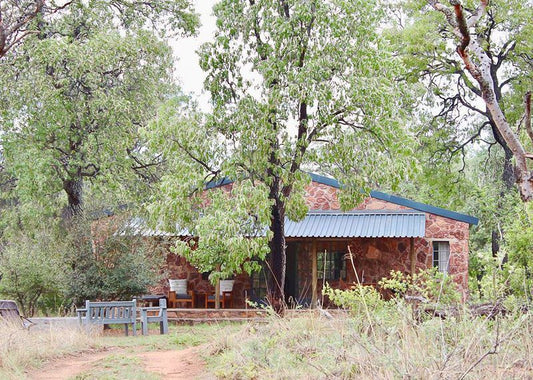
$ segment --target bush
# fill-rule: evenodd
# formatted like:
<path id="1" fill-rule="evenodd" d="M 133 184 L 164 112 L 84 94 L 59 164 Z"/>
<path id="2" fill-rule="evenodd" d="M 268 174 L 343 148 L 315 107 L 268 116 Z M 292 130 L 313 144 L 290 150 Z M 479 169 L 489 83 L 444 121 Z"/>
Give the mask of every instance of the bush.
<path id="1" fill-rule="evenodd" d="M 68 313 L 74 304 L 80 305 L 87 299 L 127 299 L 147 292 L 148 287 L 156 283 L 160 278 L 159 272 L 165 257 L 138 237 L 116 235 L 117 228 L 123 226 L 126 216 L 102 219 L 96 222 L 88 218 L 80 218 L 70 221 L 68 228 L 58 225 L 51 220 L 43 221 L 40 227 L 34 226 L 28 229 L 14 228 L 0 240 L 0 298 L 15 299 L 24 315 L 31 316 L 38 311 L 47 315 Z"/>
<path id="2" fill-rule="evenodd" d="M 61 294 L 64 288 L 64 278 L 65 268 L 61 255 L 63 248 L 57 242 L 52 232 L 43 229 L 31 235 L 20 232 L 14 235 L 5 243 L 3 248 L 0 252 L 0 296 L 16 300 L 23 314 L 30 317 L 37 311 L 40 301 L 44 298 L 58 297 L 60 305 L 62 301 Z"/>
<path id="3" fill-rule="evenodd" d="M 420 297 L 428 301 L 444 304 L 456 303 L 460 301 L 461 297 L 456 285 L 448 274 L 440 272 L 437 268 L 426 269 L 412 275 L 403 273 L 398 271 L 390 271 L 390 277 L 382 279 L 379 284 L 382 288 L 391 290 L 396 297 L 404 298 L 405 296 Z"/>
<path id="4" fill-rule="evenodd" d="M 387 302 L 382 298 L 380 294 L 373 286 L 354 285 L 350 290 L 333 289 L 327 283 L 323 289 L 323 294 L 327 296 L 331 301 L 335 305 L 351 311 L 355 315 L 359 314 L 364 315 L 367 313 L 375 313 L 387 308 Z"/>
<path id="5" fill-rule="evenodd" d="M 157 283 L 161 276 L 159 272 L 162 266 L 164 257 L 158 251 L 151 249 L 150 244 L 140 237 L 130 236 L 122 236 L 117 232 L 124 224 L 127 216 L 113 218 L 113 220 L 101 220 L 94 222 L 83 220 L 78 221 L 76 227 L 71 229 L 70 238 L 70 251 L 66 253 L 65 258 L 68 267 L 69 279 L 66 291 L 66 295 L 77 305 L 83 304 L 85 299 L 98 300 L 108 300 L 129 299 L 147 292 L 148 287 Z"/>

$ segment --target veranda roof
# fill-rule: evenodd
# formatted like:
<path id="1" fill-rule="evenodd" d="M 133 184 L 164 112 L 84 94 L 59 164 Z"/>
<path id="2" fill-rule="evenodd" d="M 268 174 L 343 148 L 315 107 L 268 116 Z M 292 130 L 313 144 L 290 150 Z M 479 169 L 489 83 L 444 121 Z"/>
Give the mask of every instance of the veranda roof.
<path id="1" fill-rule="evenodd" d="M 406 211 L 390 211 L 386 210 L 370 211 L 337 212 L 317 211 L 310 211 L 302 221 L 298 222 L 293 222 L 286 218 L 285 225 L 285 233 L 286 237 L 297 238 L 345 238 L 368 237 L 421 237 L 425 236 L 425 213 Z"/>
<path id="2" fill-rule="evenodd" d="M 295 222 L 285 218 L 285 237 L 290 238 L 345 238 L 368 237 L 425 237 L 425 214 L 420 212 L 406 211 L 393 211 L 385 210 L 369 211 L 362 211 L 343 212 L 335 211 L 310 211 L 302 221 Z M 169 232 L 158 229 L 149 229 L 142 218 L 133 218 L 120 234 L 125 235 L 172 237 L 173 236 L 191 236 L 188 231 L 177 227 L 175 232 Z"/>

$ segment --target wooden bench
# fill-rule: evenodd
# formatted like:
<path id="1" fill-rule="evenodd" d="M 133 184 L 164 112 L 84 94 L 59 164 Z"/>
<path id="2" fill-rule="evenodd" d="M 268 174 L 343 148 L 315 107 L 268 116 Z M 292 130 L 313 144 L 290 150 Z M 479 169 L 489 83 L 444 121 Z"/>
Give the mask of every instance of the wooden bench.
<path id="1" fill-rule="evenodd" d="M 148 323 L 159 322 L 160 326 L 160 334 L 168 334 L 168 329 L 167 306 L 166 299 L 162 298 L 164 299 L 159 299 L 159 307 L 141 307 L 141 313 L 142 335 L 148 335 Z"/>
<path id="2" fill-rule="evenodd" d="M 136 334 L 136 299 L 129 301 L 94 302 L 87 300 L 84 308 L 75 310 L 77 311 L 79 324 L 87 326 L 92 325 L 124 324 L 125 328 L 125 335 L 128 336 L 128 325 L 131 323 L 134 337 Z"/>
<path id="3" fill-rule="evenodd" d="M 5 321 L 9 323 L 13 323 L 16 325 L 23 327 L 26 329 L 28 329 L 35 324 L 22 316 L 19 311 L 16 302 L 12 300 L 0 300 L 0 321 Z"/>

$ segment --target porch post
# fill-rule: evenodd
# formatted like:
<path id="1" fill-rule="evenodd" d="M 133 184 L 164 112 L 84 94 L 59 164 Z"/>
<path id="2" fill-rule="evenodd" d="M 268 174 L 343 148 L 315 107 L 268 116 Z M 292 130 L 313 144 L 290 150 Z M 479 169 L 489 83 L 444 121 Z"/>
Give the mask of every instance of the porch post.
<path id="1" fill-rule="evenodd" d="M 220 279 L 217 279 L 215 286 L 215 309 L 220 309 Z M 216 271 L 220 271 L 220 265 L 217 265 L 216 269 L 218 270 Z"/>
<path id="2" fill-rule="evenodd" d="M 411 267 L 411 271 L 410 271 L 412 275 L 415 274 L 416 268 L 416 260 L 414 246 L 414 237 L 411 237 L 410 240 L 410 252 L 409 252 Z"/>
<path id="3" fill-rule="evenodd" d="M 311 253 L 312 259 L 312 291 L 311 308 L 316 308 L 317 304 L 317 284 L 318 280 L 317 259 L 317 245 L 316 240 L 313 240 L 312 245 Z"/>

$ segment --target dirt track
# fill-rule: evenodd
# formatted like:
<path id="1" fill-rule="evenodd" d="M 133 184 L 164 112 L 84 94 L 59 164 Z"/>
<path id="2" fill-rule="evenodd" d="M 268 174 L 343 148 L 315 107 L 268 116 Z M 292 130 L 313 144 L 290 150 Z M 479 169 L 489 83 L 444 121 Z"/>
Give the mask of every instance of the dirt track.
<path id="1" fill-rule="evenodd" d="M 197 378 L 206 379 L 212 378 L 205 373 L 205 364 L 198 354 L 200 347 L 194 347 L 181 350 L 156 351 L 137 353 L 128 353 L 127 356 L 135 356 L 141 359 L 144 366 L 145 371 L 159 375 L 163 378 L 168 379 L 193 379 Z M 110 355 L 127 352 L 123 349 L 119 348 L 114 348 L 103 351 L 93 352 L 87 352 L 72 356 L 65 357 L 52 362 L 41 369 L 28 374 L 28 379 L 43 380 L 60 380 L 72 378 L 96 366 L 98 362 Z"/>

